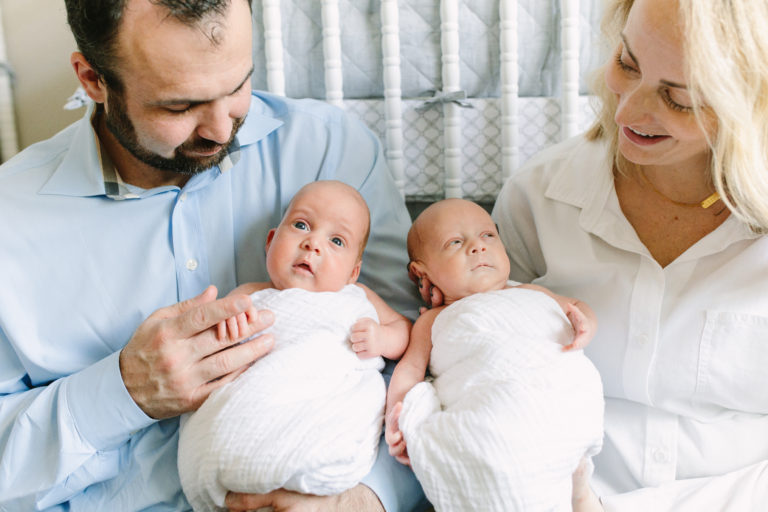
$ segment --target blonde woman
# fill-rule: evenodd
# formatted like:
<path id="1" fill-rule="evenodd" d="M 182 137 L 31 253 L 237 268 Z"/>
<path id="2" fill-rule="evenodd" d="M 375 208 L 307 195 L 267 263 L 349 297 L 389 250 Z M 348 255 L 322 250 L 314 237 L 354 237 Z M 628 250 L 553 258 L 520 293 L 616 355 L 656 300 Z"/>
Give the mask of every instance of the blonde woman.
<path id="1" fill-rule="evenodd" d="M 543 285 L 556 293 L 580 297 L 594 308 L 601 325 L 586 352 L 602 374 L 606 398 L 604 450 L 594 460 L 594 477 L 576 478 L 574 510 L 639 511 L 765 511 L 768 499 L 768 259 L 768 137 L 768 3 L 747 0 L 613 0 L 604 25 L 613 46 L 597 89 L 604 105 L 597 124 L 585 135 L 565 142 L 534 158 L 504 186 L 493 213 L 512 261 L 511 279 Z"/>

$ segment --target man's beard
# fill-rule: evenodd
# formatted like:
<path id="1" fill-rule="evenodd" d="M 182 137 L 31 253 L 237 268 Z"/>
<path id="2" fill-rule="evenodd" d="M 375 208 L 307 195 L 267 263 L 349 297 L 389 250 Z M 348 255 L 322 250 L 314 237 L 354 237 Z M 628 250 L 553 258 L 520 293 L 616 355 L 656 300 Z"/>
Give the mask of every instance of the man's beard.
<path id="1" fill-rule="evenodd" d="M 141 162 L 158 170 L 169 171 L 188 176 L 197 174 L 217 165 L 224 159 L 234 142 L 235 137 L 245 118 L 235 118 L 233 125 L 232 132 L 228 141 L 222 144 L 206 139 L 198 138 L 188 140 L 174 149 L 174 156 L 167 158 L 150 151 L 139 143 L 134 125 L 127 114 L 122 94 L 112 94 L 108 111 L 105 115 L 105 123 L 110 132 L 123 147 Z M 205 152 L 218 147 L 223 148 L 215 154 L 210 156 L 187 156 L 185 152 Z"/>

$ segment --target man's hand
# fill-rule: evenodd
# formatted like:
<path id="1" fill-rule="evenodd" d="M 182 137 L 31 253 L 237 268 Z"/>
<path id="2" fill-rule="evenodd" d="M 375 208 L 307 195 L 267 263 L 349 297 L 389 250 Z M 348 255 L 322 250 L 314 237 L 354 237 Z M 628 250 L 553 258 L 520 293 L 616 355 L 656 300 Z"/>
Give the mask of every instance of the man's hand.
<path id="1" fill-rule="evenodd" d="M 382 330 L 380 325 L 373 319 L 366 317 L 360 319 L 352 326 L 350 334 L 350 340 L 352 348 L 359 358 L 364 359 L 378 356 L 383 354 L 386 348 L 386 341 L 382 335 Z"/>
<path id="2" fill-rule="evenodd" d="M 172 417 L 197 409 L 212 391 L 231 381 L 244 371 L 256 360 L 271 350 L 273 342 L 271 335 L 264 335 L 241 344 L 236 343 L 261 331 L 273 323 L 274 315 L 268 311 L 256 311 L 247 295 L 233 295 L 216 301 L 217 288 L 211 286 L 200 295 L 188 300 L 156 311 L 139 326 L 132 338 L 120 353 L 120 370 L 126 388 L 137 405 L 149 416 L 156 419 Z M 244 312 L 248 322 L 241 324 L 240 338 L 236 340 L 226 337 L 220 340 L 217 335 L 217 324 Z"/>
<path id="3" fill-rule="evenodd" d="M 247 511 L 260 509 L 271 510 L 278 512 L 384 512 L 384 508 L 373 491 L 362 483 L 340 495 L 328 496 L 305 495 L 282 489 L 278 489 L 267 494 L 259 495 L 228 492 L 225 503 L 230 511 Z"/>

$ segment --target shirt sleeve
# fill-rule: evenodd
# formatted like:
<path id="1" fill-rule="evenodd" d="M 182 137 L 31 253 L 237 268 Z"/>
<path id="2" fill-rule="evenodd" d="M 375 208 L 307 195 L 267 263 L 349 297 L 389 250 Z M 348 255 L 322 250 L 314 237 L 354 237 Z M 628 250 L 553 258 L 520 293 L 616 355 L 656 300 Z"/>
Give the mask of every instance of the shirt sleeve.
<path id="1" fill-rule="evenodd" d="M 130 439 L 131 433 L 154 423 L 134 403 L 124 386 L 120 374 L 117 352 L 82 370 L 43 386 L 31 387 L 19 361 L 4 334 L 0 330 L 0 351 L 4 359 L 0 369 L 0 493 L 2 503 L 24 504 L 41 509 L 65 502 L 91 485 L 114 477 L 119 471 L 119 448 Z"/>
<path id="2" fill-rule="evenodd" d="M 698 512 L 704 510 L 716 510 L 724 512 L 737 512 L 763 509 L 768 501 L 768 461 L 764 461 L 739 470 L 715 477 L 711 477 L 673 481 L 653 488 L 645 488 L 623 494 L 601 497 L 605 512 L 643 512 L 651 510 L 655 512 Z"/>

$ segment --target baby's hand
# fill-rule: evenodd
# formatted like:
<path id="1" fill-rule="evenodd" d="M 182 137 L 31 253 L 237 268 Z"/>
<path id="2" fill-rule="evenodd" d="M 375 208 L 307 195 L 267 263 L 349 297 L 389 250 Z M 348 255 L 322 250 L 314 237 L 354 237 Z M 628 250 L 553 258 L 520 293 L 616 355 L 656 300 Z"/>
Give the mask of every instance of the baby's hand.
<path id="1" fill-rule="evenodd" d="M 239 340 L 241 334 L 247 332 L 248 322 L 248 317 L 245 311 L 239 314 L 222 321 L 217 324 L 217 338 L 220 340 L 225 340 L 228 335 L 230 339 L 234 341 Z"/>
<path id="2" fill-rule="evenodd" d="M 376 321 L 370 318 L 360 318 L 352 327 L 350 337 L 352 348 L 359 358 L 364 359 L 379 356 L 384 353 L 386 346 L 386 341 L 383 339 L 381 327 Z"/>
<path id="3" fill-rule="evenodd" d="M 580 309 L 573 304 L 569 303 L 565 305 L 566 315 L 570 321 L 574 330 L 574 338 L 571 344 L 565 346 L 563 350 L 583 349 L 589 342 L 594 334 L 594 326 Z"/>
<path id="4" fill-rule="evenodd" d="M 389 447 L 389 454 L 393 456 L 399 463 L 410 466 L 410 460 L 407 451 L 406 442 L 399 428 L 399 419 L 403 406 L 402 402 L 397 402 L 387 414 L 385 422 L 385 439 Z"/>

